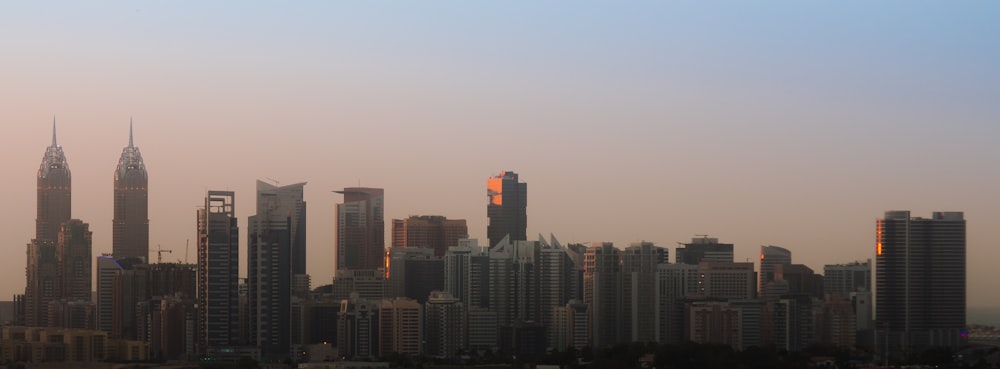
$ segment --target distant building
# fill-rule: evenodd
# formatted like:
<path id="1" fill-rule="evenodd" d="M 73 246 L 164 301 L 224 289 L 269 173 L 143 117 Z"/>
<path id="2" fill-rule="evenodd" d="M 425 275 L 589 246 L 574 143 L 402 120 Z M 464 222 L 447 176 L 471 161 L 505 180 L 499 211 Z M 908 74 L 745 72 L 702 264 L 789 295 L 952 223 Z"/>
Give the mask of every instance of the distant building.
<path id="1" fill-rule="evenodd" d="M 824 265 L 824 290 L 825 294 L 836 294 L 843 297 L 849 297 L 852 292 L 865 291 L 872 291 L 872 277 L 871 260 L 854 262 L 847 264 Z"/>
<path id="2" fill-rule="evenodd" d="M 590 329 L 593 347 L 605 347 L 624 342 L 622 327 L 621 284 L 622 279 L 621 264 L 621 251 L 617 249 L 609 242 L 594 243 L 586 251 L 584 257 L 585 261 L 584 284 L 584 303 L 588 305 L 588 310 L 590 314 Z"/>
<path id="3" fill-rule="evenodd" d="M 467 349 L 467 326 L 465 317 L 466 311 L 465 307 L 460 300 L 445 292 L 435 291 L 430 296 L 425 305 L 424 344 L 423 350 L 424 354 L 434 357 L 453 357 L 461 350 Z"/>
<path id="4" fill-rule="evenodd" d="M 527 184 L 519 181 L 517 172 L 503 171 L 497 176 L 490 177 L 487 181 L 487 194 L 488 198 L 487 213 L 488 220 L 487 231 L 487 237 L 489 241 L 489 246 L 493 247 L 507 237 L 511 242 L 521 240 L 527 240 L 527 218 L 526 214 L 527 196 Z"/>
<path id="5" fill-rule="evenodd" d="M 549 343 L 549 346 L 559 351 L 564 351 L 568 348 L 572 347 L 576 350 L 580 350 L 589 345 L 590 340 L 588 322 L 588 314 L 587 305 L 580 300 L 571 300 L 564 306 L 557 307 L 553 308 L 552 331 L 554 332 L 553 337 Z"/>
<path id="6" fill-rule="evenodd" d="M 392 219 L 392 248 L 425 248 L 434 249 L 434 256 L 443 257 L 449 247 L 458 246 L 458 240 L 468 238 L 468 228 L 464 219 L 448 219 L 443 216 L 411 216 L 407 219 Z"/>
<path id="7" fill-rule="evenodd" d="M 966 223 L 962 212 L 934 212 L 931 218 L 910 217 L 910 211 L 889 211 L 876 224 L 876 319 L 881 327 L 887 327 L 890 333 L 890 343 L 904 347 L 921 346 L 947 346 L 956 347 L 963 342 L 962 333 L 966 326 Z"/>
<path id="8" fill-rule="evenodd" d="M 391 297 L 405 297 L 413 299 L 422 304 L 427 301 L 431 291 L 439 291 L 444 289 L 444 262 L 441 258 L 434 255 L 434 250 L 429 248 L 394 248 L 389 249 L 389 281 Z"/>
<path id="9" fill-rule="evenodd" d="M 445 265 L 444 290 L 461 301 L 468 307 L 489 307 L 489 255 L 483 248 L 478 245 L 478 239 L 464 239 L 459 241 L 458 246 L 450 247 L 444 258 Z"/>
<path id="10" fill-rule="evenodd" d="M 780 246 L 761 246 L 760 257 L 759 288 L 757 290 L 763 292 L 768 283 L 781 279 L 776 273 L 775 269 L 777 265 L 788 264 L 792 263 L 791 251 L 781 247 Z"/>
<path id="11" fill-rule="evenodd" d="M 721 299 L 749 299 L 756 298 L 755 283 L 754 263 L 736 263 L 702 262 L 698 268 L 699 278 L 698 282 L 699 292 L 703 297 Z"/>
<path id="12" fill-rule="evenodd" d="M 226 191 L 209 191 L 206 196 L 204 208 L 198 209 L 197 216 L 198 248 L 198 293 L 197 298 L 199 309 L 198 345 L 201 352 L 206 352 L 209 347 L 225 348 L 239 345 L 239 249 L 239 229 L 235 211 L 235 193 Z"/>
<path id="13" fill-rule="evenodd" d="M 691 243 L 685 244 L 681 247 L 676 248 L 676 263 L 697 265 L 703 261 L 714 262 L 734 262 L 733 244 L 719 243 L 717 238 L 711 238 L 704 236 L 697 238 L 692 238 Z"/>
<path id="14" fill-rule="evenodd" d="M 384 190 L 380 188 L 349 187 L 337 192 L 344 195 L 344 203 L 338 204 L 336 208 L 338 218 L 336 251 L 337 255 L 337 270 L 352 269 L 360 269 L 373 270 L 385 267 L 384 202 Z"/>
<path id="15" fill-rule="evenodd" d="M 145 165 L 138 147 L 133 145 L 132 125 L 130 119 L 129 144 L 124 148 L 114 174 L 114 211 L 112 239 L 113 256 L 118 259 L 131 258 L 140 258 L 148 261 L 149 253 L 148 183 L 148 177 Z"/>
<path id="16" fill-rule="evenodd" d="M 413 299 L 403 298 L 383 299 L 380 304 L 378 323 L 379 328 L 380 356 L 385 356 L 391 353 L 397 353 L 407 355 L 421 355 L 421 343 L 423 339 L 423 306 Z"/>
<path id="17" fill-rule="evenodd" d="M 379 355 L 379 300 L 370 300 L 361 298 L 356 294 L 352 294 L 349 298 L 343 300 L 338 314 L 337 335 L 338 348 L 342 357 L 349 360 L 376 359 Z"/>
<path id="18" fill-rule="evenodd" d="M 56 251 L 61 226 L 71 218 L 71 173 L 62 147 L 57 144 L 55 120 L 53 120 L 52 144 L 47 147 L 37 174 L 37 211 L 35 237 L 27 246 L 26 283 L 24 298 L 24 321 L 27 326 L 41 327 L 48 325 L 48 303 L 61 296 L 61 283 L 59 279 L 59 267 Z"/>
<path id="19" fill-rule="evenodd" d="M 655 296 L 656 288 L 658 265 L 668 261 L 668 250 L 648 242 L 638 242 L 632 244 L 621 253 L 623 262 L 622 269 L 622 319 L 624 339 L 628 342 L 652 342 L 656 340 L 656 332 L 657 324 L 656 317 L 657 301 L 649 296 Z"/>
<path id="20" fill-rule="evenodd" d="M 91 252 L 92 248 L 92 233 L 89 229 L 89 224 L 73 218 L 62 225 L 56 252 L 59 264 L 59 276 L 62 285 L 60 299 L 90 301 L 92 288 Z"/>
<path id="21" fill-rule="evenodd" d="M 684 263 L 668 264 L 657 264 L 656 289 L 653 300 L 657 303 L 656 316 L 656 342 L 671 343 L 678 343 L 686 341 L 685 330 L 685 304 L 689 296 L 700 295 L 698 266 Z"/>
<path id="22" fill-rule="evenodd" d="M 248 247 L 249 344 L 260 348 L 263 360 L 282 359 L 289 356 L 292 341 L 291 324 L 291 298 L 293 275 L 305 274 L 306 205 L 303 196 L 305 182 L 279 187 L 257 180 L 256 214 L 249 218 Z"/>
<path id="23" fill-rule="evenodd" d="M 97 275 L 97 298 L 96 303 L 97 325 L 97 329 L 106 332 L 110 335 L 112 331 L 114 287 L 114 281 L 116 277 L 120 276 L 123 270 L 122 266 L 109 254 L 96 257 Z"/>

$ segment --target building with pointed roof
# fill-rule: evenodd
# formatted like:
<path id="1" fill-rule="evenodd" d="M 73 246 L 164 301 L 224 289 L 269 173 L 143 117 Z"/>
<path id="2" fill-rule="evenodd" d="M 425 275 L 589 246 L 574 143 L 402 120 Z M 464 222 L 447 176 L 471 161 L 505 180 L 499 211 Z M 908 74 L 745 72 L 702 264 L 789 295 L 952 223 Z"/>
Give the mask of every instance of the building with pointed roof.
<path id="1" fill-rule="evenodd" d="M 129 143 L 123 150 L 118 164 L 114 173 L 114 207 L 112 253 L 115 259 L 134 258 L 140 258 L 148 261 L 149 253 L 148 183 L 148 174 L 142 157 L 138 147 L 134 145 L 131 118 L 130 120 Z"/>

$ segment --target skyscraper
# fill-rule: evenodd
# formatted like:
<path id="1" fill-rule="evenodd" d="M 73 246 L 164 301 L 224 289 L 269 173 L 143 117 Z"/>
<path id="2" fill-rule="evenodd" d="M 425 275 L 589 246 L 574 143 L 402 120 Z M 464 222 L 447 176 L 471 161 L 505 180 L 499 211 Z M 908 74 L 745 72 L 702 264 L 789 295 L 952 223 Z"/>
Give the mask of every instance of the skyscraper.
<path id="1" fill-rule="evenodd" d="M 876 224 L 876 319 L 880 328 L 888 328 L 891 344 L 906 347 L 917 345 L 956 346 L 960 343 L 960 335 L 966 323 L 966 223 L 962 212 L 934 212 L 930 219 L 910 216 L 909 211 L 889 211 Z"/>
<path id="2" fill-rule="evenodd" d="M 718 262 L 733 262 L 733 244 L 718 243 L 718 238 L 710 238 L 706 236 L 693 238 L 691 243 L 685 244 L 681 247 L 676 248 L 676 263 L 696 265 L 703 261 Z"/>
<path id="3" fill-rule="evenodd" d="M 24 321 L 29 326 L 46 326 L 48 303 L 59 297 L 61 285 L 59 278 L 59 268 L 56 250 L 61 225 L 71 219 L 71 175 L 63 149 L 56 142 L 56 125 L 53 119 L 52 143 L 46 150 L 37 175 L 37 209 L 35 237 L 27 246 L 26 280 Z"/>
<path id="4" fill-rule="evenodd" d="M 648 342 L 655 341 L 657 324 L 656 316 L 657 300 L 649 297 L 656 295 L 656 287 L 658 267 L 659 263 L 666 263 L 668 259 L 668 253 L 666 248 L 656 246 L 649 242 L 634 242 L 622 252 L 622 322 L 623 338 L 629 342 Z"/>
<path id="5" fill-rule="evenodd" d="M 92 251 L 92 233 L 89 229 L 89 225 L 77 219 L 72 219 L 64 223 L 60 232 L 56 250 L 56 254 L 59 265 L 59 279 L 62 286 L 59 298 L 72 301 L 83 301 L 90 302 L 92 298 L 92 269 L 91 265 Z"/>
<path id="6" fill-rule="evenodd" d="M 344 195 L 344 203 L 337 205 L 338 222 L 337 227 L 337 269 L 375 269 L 384 268 L 385 264 L 384 205 L 384 189 L 377 188 L 349 187 L 337 192 Z"/>
<path id="7" fill-rule="evenodd" d="M 590 326 L 591 346 L 596 347 L 606 347 L 623 342 L 621 295 L 622 291 L 621 286 L 622 277 L 621 266 L 621 251 L 617 249 L 609 242 L 594 243 L 586 251 L 584 257 L 585 262 L 584 283 L 584 303 L 588 305 L 590 316 Z"/>
<path id="8" fill-rule="evenodd" d="M 494 246 L 508 236 L 511 243 L 518 240 L 526 240 L 526 231 L 527 223 L 526 219 L 527 189 L 527 184 L 518 181 L 518 174 L 510 171 L 503 171 L 497 176 L 492 177 L 487 180 L 487 194 L 488 198 L 487 215 L 488 219 L 487 234 L 490 248 Z"/>
<path id="9" fill-rule="evenodd" d="M 58 234 L 63 223 L 71 219 L 71 173 L 62 147 L 57 144 L 55 120 L 53 120 L 52 144 L 47 148 L 37 175 L 37 199 L 36 240 L 57 242 Z"/>
<path id="10" fill-rule="evenodd" d="M 449 247 L 458 246 L 458 240 L 468 238 L 468 228 L 464 219 L 448 219 L 443 216 L 411 216 L 406 219 L 392 219 L 392 248 L 430 248 L 434 250 L 434 255 L 439 257 L 443 256 Z"/>
<path id="11" fill-rule="evenodd" d="M 239 230 L 235 210 L 235 196 L 234 192 L 218 191 L 208 191 L 204 208 L 198 209 L 197 216 L 198 248 L 197 298 L 199 319 L 198 342 L 201 352 L 206 352 L 209 347 L 220 348 L 238 345 L 239 329 L 239 264 Z"/>
<path id="12" fill-rule="evenodd" d="M 257 180 L 257 193 L 256 214 L 249 218 L 248 265 L 249 326 L 250 344 L 258 346 L 264 359 L 284 358 L 288 355 L 291 342 L 291 295 L 293 274 L 304 274 L 306 207 L 303 197 L 304 183 L 279 187 Z"/>
<path id="13" fill-rule="evenodd" d="M 791 251 L 781 247 L 775 246 L 765 246 L 761 245 L 760 260 L 759 283 L 758 289 L 759 293 L 763 294 L 768 283 L 781 279 L 776 276 L 776 266 L 791 264 Z"/>
<path id="14" fill-rule="evenodd" d="M 130 119 L 129 144 L 123 150 L 118 164 L 114 174 L 114 208 L 112 254 L 117 259 L 136 257 L 148 261 L 149 253 L 148 185 L 148 180 L 146 168 L 138 147 L 133 145 L 132 124 Z"/>

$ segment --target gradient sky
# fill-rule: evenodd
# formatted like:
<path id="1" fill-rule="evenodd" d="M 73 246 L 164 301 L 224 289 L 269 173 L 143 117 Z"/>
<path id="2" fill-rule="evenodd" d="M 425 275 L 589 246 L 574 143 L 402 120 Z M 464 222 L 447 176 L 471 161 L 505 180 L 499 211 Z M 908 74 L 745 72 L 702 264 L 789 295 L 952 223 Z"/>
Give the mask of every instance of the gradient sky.
<path id="1" fill-rule="evenodd" d="M 113 169 L 127 140 L 129 116 L 135 119 L 135 139 L 150 171 L 150 246 L 174 250 L 165 260 L 185 259 L 185 240 L 193 241 L 186 259 L 195 262 L 195 212 L 208 189 L 235 191 L 245 257 L 246 218 L 254 212 L 254 180 L 272 178 L 286 184 L 307 181 L 309 273 L 315 286 L 330 282 L 333 270 L 335 189 L 357 185 L 386 188 L 386 218 L 432 213 L 469 220 L 470 234 L 485 243 L 486 178 L 503 170 L 515 170 L 528 185 L 528 235 L 553 233 L 563 242 L 611 241 L 620 247 L 641 239 L 672 248 L 700 233 L 736 244 L 737 260 L 754 260 L 761 244 L 781 245 L 793 251 L 793 261 L 822 272 L 822 265 L 874 258 L 875 221 L 887 210 L 907 209 L 927 218 L 932 211 L 964 211 L 968 222 L 969 307 L 1000 306 L 993 283 L 1000 278 L 1000 196 L 1000 146 L 1000 2 L 464 2 L 7 2 L 0 13 L 0 153 L 5 183 L 0 220 L 9 257 L 0 260 L 0 299 L 24 292 L 25 246 L 34 234 L 35 176 L 50 135 L 53 114 L 73 175 L 73 216 L 92 224 L 95 254 L 111 251 Z"/>

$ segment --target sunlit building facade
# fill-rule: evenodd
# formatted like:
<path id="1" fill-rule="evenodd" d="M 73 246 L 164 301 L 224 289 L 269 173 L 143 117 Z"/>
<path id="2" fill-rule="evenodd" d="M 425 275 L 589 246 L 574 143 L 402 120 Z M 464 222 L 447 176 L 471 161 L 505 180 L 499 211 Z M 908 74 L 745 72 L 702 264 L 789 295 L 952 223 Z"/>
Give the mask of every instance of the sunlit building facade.
<path id="1" fill-rule="evenodd" d="M 527 183 L 519 182 L 518 174 L 510 171 L 503 171 L 497 176 L 492 177 L 487 180 L 487 194 L 488 198 L 487 215 L 488 219 L 487 232 L 489 247 L 493 247 L 503 239 L 509 236 L 509 241 L 526 240 L 527 218 L 526 214 L 527 194 Z"/>

